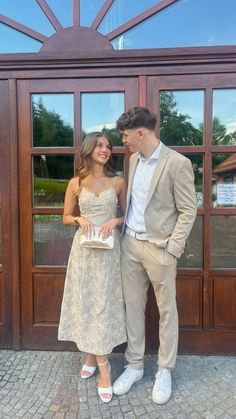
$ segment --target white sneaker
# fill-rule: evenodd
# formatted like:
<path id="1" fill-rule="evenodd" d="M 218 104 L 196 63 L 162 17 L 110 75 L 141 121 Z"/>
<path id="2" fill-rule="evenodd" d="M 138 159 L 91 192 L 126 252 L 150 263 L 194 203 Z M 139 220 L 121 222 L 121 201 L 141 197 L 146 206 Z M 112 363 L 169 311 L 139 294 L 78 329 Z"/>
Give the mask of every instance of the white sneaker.
<path id="1" fill-rule="evenodd" d="M 127 366 L 126 369 L 118 378 L 114 383 L 113 386 L 113 393 L 116 395 L 122 395 L 128 392 L 133 384 L 143 378 L 143 368 L 142 370 L 138 370 L 132 369 L 130 365 Z"/>
<path id="2" fill-rule="evenodd" d="M 156 380 L 153 388 L 152 395 L 152 399 L 155 403 L 159 404 L 163 404 L 167 402 L 171 396 L 171 374 L 169 370 L 167 369 L 162 369 L 157 372 L 156 376 Z"/>

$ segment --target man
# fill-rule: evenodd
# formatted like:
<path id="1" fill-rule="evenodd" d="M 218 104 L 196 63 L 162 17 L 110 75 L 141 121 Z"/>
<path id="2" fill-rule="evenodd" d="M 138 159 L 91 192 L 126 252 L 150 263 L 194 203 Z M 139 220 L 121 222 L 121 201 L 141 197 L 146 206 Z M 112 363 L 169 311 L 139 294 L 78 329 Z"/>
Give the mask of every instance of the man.
<path id="1" fill-rule="evenodd" d="M 115 394 L 120 395 L 128 392 L 132 385 L 143 377 L 143 362 L 145 347 L 145 309 L 147 298 L 147 292 L 150 281 L 153 287 L 160 315 L 159 326 L 159 333 L 158 370 L 152 394 L 153 401 L 159 404 L 167 403 L 171 395 L 171 371 L 175 365 L 178 342 L 178 317 L 176 305 L 176 262 L 183 252 L 186 240 L 192 228 L 196 215 L 196 195 L 194 185 L 194 177 L 190 160 L 178 153 L 166 147 L 155 135 L 155 129 L 157 120 L 156 116 L 146 108 L 136 107 L 122 114 L 117 122 L 117 129 L 122 132 L 123 142 L 133 154 L 130 159 L 129 179 L 127 197 L 127 208 L 125 218 L 125 233 L 122 240 L 122 256 L 121 260 L 124 295 L 126 307 L 126 321 L 128 340 L 125 356 L 129 364 L 124 373 L 114 382 L 113 389 Z"/>

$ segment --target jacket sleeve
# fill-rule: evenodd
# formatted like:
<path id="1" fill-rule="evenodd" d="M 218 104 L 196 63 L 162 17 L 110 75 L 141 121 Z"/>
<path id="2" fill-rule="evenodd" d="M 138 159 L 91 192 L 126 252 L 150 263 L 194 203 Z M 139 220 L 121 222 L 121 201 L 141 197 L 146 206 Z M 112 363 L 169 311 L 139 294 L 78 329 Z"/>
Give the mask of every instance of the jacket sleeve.
<path id="1" fill-rule="evenodd" d="M 196 195 L 194 183 L 194 176 L 191 163 L 189 159 L 184 159 L 177 171 L 174 180 L 174 196 L 176 207 L 178 212 L 178 216 L 176 224 L 169 240 L 167 248 L 168 252 L 179 258 L 184 250 L 185 244 L 193 225 L 196 217 L 197 212 L 196 201 Z"/>

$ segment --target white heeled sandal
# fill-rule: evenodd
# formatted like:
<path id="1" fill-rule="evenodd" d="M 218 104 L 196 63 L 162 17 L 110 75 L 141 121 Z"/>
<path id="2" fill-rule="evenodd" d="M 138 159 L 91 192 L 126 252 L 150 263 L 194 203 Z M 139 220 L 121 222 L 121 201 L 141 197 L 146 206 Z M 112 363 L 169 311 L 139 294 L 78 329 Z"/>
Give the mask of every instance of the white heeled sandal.
<path id="1" fill-rule="evenodd" d="M 85 364 L 84 364 L 81 370 L 80 374 L 81 378 L 86 379 L 90 378 L 95 372 L 96 370 L 96 366 L 89 366 Z"/>
<path id="2" fill-rule="evenodd" d="M 111 401 L 113 394 L 113 390 L 112 386 L 108 387 L 99 387 L 98 385 L 98 393 L 101 400 L 105 403 L 107 403 Z M 111 367 L 108 360 L 107 360 L 104 362 L 97 365 L 100 366 L 104 365 L 108 363 L 108 367 L 109 371 L 110 374 Z"/>

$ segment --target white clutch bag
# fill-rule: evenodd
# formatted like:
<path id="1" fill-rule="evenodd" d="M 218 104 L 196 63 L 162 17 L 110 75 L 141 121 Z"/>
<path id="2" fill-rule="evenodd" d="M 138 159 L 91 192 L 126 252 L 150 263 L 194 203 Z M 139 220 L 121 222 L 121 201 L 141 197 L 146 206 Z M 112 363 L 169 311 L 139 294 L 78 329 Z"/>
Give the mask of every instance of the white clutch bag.
<path id="1" fill-rule="evenodd" d="M 95 234 L 91 236 L 86 236 L 85 234 L 81 233 L 80 238 L 80 247 L 89 248 L 111 249 L 114 247 L 114 232 L 109 236 L 105 239 L 104 239 L 98 234 L 100 226 L 94 226 Z"/>

